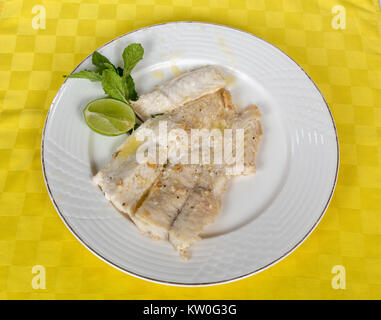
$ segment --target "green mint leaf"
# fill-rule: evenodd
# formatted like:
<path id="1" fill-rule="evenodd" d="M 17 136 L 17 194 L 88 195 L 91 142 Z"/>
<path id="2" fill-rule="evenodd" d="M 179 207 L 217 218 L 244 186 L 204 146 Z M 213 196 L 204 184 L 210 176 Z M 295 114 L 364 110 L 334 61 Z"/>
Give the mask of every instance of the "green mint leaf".
<path id="1" fill-rule="evenodd" d="M 103 70 L 108 68 L 106 65 L 106 63 L 110 65 L 114 68 L 115 68 L 108 58 L 99 53 L 100 52 L 95 51 L 92 56 L 92 63 L 100 70 L 98 71 L 103 71 Z"/>
<path id="2" fill-rule="evenodd" d="M 88 70 L 84 70 L 79 72 L 65 76 L 63 77 L 70 78 L 78 78 L 87 79 L 94 82 L 98 81 L 102 81 L 102 77 L 99 73 L 92 71 Z"/>
<path id="3" fill-rule="evenodd" d="M 127 88 L 126 83 L 123 78 L 122 78 L 117 74 L 115 70 L 105 69 L 102 74 L 102 85 L 105 93 L 109 95 L 113 98 L 122 101 L 126 103 L 128 103 L 126 99 L 127 94 Z"/>
<path id="4" fill-rule="evenodd" d="M 116 70 L 115 66 L 110 63 L 105 62 L 104 65 L 104 70 L 107 69 L 112 70 Z"/>
<path id="5" fill-rule="evenodd" d="M 138 95 L 135 89 L 135 86 L 133 78 L 132 79 L 131 75 L 128 75 L 126 79 L 126 83 L 128 91 L 128 99 L 134 101 L 138 100 Z"/>
<path id="6" fill-rule="evenodd" d="M 124 67 L 124 71 L 123 75 L 126 79 L 129 74 L 130 74 L 132 70 L 136 65 L 143 57 L 144 53 L 144 48 L 140 45 L 142 44 L 134 43 L 126 47 L 123 52 L 122 57 L 123 55 Z"/>

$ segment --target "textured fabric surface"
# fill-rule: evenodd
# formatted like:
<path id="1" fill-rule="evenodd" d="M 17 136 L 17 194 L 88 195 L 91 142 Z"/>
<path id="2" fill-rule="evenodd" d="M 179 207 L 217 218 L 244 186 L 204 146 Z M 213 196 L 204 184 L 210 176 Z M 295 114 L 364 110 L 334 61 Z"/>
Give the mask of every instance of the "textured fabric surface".
<path id="1" fill-rule="evenodd" d="M 381 13 L 378 0 L 319 1 L 285 0 L 222 1 L 202 0 L 74 0 L 70 1 L 38 0 L 1 0 L 0 5 L 0 299 L 7 299 L 193 299 L 213 298 L 218 299 L 299 299 L 381 298 Z M 305 69 L 320 88 L 331 109 L 337 126 L 340 145 L 340 172 L 336 190 L 330 206 L 319 226 L 297 250 L 281 262 L 259 274 L 231 284 L 202 288 L 179 288 L 150 283 L 125 274 L 101 261 L 80 244 L 63 224 L 49 199 L 42 175 L 40 159 L 40 142 L 45 117 L 53 98 L 63 81 L 62 75 L 69 73 L 81 60 L 101 45 L 124 33 L 153 24 L 181 20 L 193 20 L 224 24 L 250 32 L 272 43 L 282 49 Z M 46 289 L 34 289 L 32 267 L 40 264 L 46 269 Z M 332 268 L 336 265 L 344 266 L 346 273 L 346 289 L 334 289 Z M 41 4 L 46 10 L 46 29 L 34 29 L 32 23 L 36 13 L 32 8 Z M 336 10 L 338 5 L 345 9 L 345 28 L 337 29 Z"/>

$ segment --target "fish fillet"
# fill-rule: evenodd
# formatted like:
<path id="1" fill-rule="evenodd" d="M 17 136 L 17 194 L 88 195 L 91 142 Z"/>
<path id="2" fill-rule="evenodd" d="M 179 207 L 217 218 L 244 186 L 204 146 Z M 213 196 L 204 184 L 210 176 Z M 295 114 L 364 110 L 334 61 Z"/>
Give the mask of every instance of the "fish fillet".
<path id="1" fill-rule="evenodd" d="M 136 102 L 131 102 L 136 113 L 144 120 L 154 114 L 167 113 L 182 106 L 186 103 L 199 98 L 200 97 L 207 94 L 212 93 L 222 88 L 226 85 L 226 81 L 217 67 L 213 66 L 205 66 L 182 74 L 156 87 L 154 91 L 150 93 L 143 94 Z"/>
<path id="2" fill-rule="evenodd" d="M 176 218 L 169 232 L 169 240 L 175 248 L 186 261 L 189 257 L 188 249 L 197 241 L 201 239 L 199 235 L 207 224 L 214 222 L 218 214 L 221 207 L 221 196 L 217 197 L 210 189 L 205 189 L 200 187 L 196 187 L 191 192 L 180 214 Z"/>
<path id="3" fill-rule="evenodd" d="M 255 158 L 257 151 L 259 145 L 261 140 L 262 134 L 262 128 L 260 120 L 261 115 L 257 106 L 251 105 L 241 111 L 237 116 L 232 125 L 232 129 L 244 129 L 244 153 L 243 157 L 244 161 L 244 168 L 242 174 L 247 175 L 255 172 Z"/>
<path id="4" fill-rule="evenodd" d="M 160 175 L 151 188 L 147 196 L 133 218 L 133 220 L 140 231 L 144 234 L 149 234 L 154 240 L 163 240 L 168 239 L 168 232 L 175 218 L 178 214 L 186 201 L 189 193 L 194 186 L 197 180 L 197 166 L 187 166 L 176 165 L 176 166 L 168 168 Z"/>
<path id="5" fill-rule="evenodd" d="M 236 110 L 231 100 L 231 96 L 229 91 L 225 89 L 221 89 L 211 94 L 207 94 L 197 99 L 186 104 L 182 108 L 174 110 L 173 112 L 168 114 L 168 118 L 175 122 L 182 122 L 186 124 L 188 128 L 196 129 L 199 128 L 211 128 L 224 129 L 230 127 L 236 115 Z"/>
<path id="6" fill-rule="evenodd" d="M 160 124 L 159 119 L 149 119 L 124 141 L 120 147 L 116 150 L 108 164 L 93 177 L 93 181 L 103 192 L 107 200 L 111 202 L 116 209 L 132 218 L 135 212 L 142 201 L 141 201 L 160 174 L 166 161 L 160 163 L 156 153 L 153 159 L 143 162 L 138 160 L 136 152 L 143 144 L 150 145 L 159 143 L 155 140 L 153 140 L 148 136 L 145 140 L 139 141 L 138 136 L 143 130 L 148 129 L 152 131 L 154 135 L 158 135 L 159 128 Z M 168 129 L 179 128 L 179 124 L 167 120 L 167 125 Z M 158 145 L 156 150 L 159 150 Z"/>

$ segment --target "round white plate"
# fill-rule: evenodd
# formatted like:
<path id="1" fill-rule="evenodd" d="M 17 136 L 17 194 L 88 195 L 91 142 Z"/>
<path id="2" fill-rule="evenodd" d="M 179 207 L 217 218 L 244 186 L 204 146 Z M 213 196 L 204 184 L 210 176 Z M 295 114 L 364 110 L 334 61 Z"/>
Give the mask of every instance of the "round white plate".
<path id="1" fill-rule="evenodd" d="M 86 125 L 81 112 L 89 101 L 105 96 L 100 83 L 94 83 L 80 79 L 69 79 L 64 82 L 54 100 L 48 113 L 42 138 L 42 165 L 46 184 L 53 203 L 65 224 L 84 245 L 99 257 L 115 267 L 132 275 L 152 281 L 177 285 L 207 285 L 233 281 L 256 273 L 279 261 L 295 249 L 314 229 L 327 208 L 335 186 L 338 170 L 339 156 L 336 129 L 328 106 L 319 90 L 303 69 L 285 54 L 269 43 L 246 32 L 219 25 L 194 22 L 175 22 L 144 28 L 124 35 L 97 49 L 115 64 L 122 65 L 121 53 L 128 44 L 138 41 L 145 47 L 145 55 L 132 74 L 139 93 L 150 92 L 155 85 L 184 71 L 201 65 L 214 64 L 221 66 L 228 80 L 234 103 L 241 108 L 255 102 L 262 113 L 263 137 L 257 158 L 257 174 L 248 177 L 235 178 L 225 196 L 223 208 L 216 222 L 205 230 L 203 240 L 194 245 L 190 262 L 183 262 L 168 242 L 156 242 L 140 234 L 133 224 L 113 209 L 90 179 L 108 161 L 112 152 L 125 137 L 106 137 L 93 132 Z M 74 71 L 92 68 L 90 54 Z"/>

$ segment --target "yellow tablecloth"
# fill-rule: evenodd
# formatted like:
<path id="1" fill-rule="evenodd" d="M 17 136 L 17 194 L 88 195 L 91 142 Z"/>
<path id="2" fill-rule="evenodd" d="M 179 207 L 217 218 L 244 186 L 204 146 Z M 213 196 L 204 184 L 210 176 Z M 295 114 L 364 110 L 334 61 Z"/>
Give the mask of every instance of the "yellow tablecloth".
<path id="1" fill-rule="evenodd" d="M 194 299 L 213 298 L 217 299 L 358 298 L 381 298 L 381 25 L 381 10 L 377 0 L 315 0 L 257 0 L 253 1 L 219 0 L 71 0 L 1 0 L 0 6 L 0 299 L 110 299 Z M 192 20 L 220 23 L 250 32 L 278 46 L 299 63 L 318 85 L 330 105 L 338 130 L 340 145 L 340 174 L 333 200 L 321 223 L 309 238 L 293 253 L 281 262 L 259 274 L 231 284 L 202 288 L 179 288 L 150 283 L 125 274 L 102 262 L 79 243 L 63 224 L 49 199 L 43 180 L 40 161 L 40 142 L 44 120 L 51 102 L 63 80 L 62 75 L 70 72 L 84 57 L 106 42 L 122 34 L 143 26 L 176 20 Z M 46 290 L 37 290 L 31 286 L 33 265 L 43 265 L 46 270 Z M 334 289 L 331 283 L 333 275 L 331 271 L 334 265 L 342 265 L 346 271 L 346 289 Z M 35 5 L 42 5 L 46 11 L 46 28 L 35 30 L 31 24 L 38 11 L 31 12 Z M 335 29 L 335 5 L 345 9 L 345 29 Z"/>

